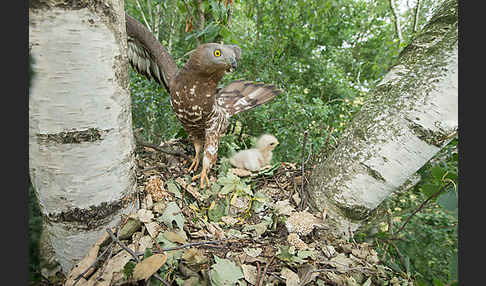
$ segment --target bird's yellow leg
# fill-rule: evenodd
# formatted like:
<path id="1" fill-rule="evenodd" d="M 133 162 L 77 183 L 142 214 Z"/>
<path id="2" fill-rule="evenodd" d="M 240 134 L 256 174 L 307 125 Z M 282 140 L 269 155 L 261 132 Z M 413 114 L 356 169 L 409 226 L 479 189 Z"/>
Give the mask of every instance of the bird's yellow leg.
<path id="1" fill-rule="evenodd" d="M 200 151 L 202 147 L 202 143 L 197 141 L 194 141 L 194 143 L 195 153 L 196 153 L 191 165 L 190 166 L 187 170 L 188 173 L 192 171 L 196 171 L 199 165 L 199 157 Z"/>
<path id="2" fill-rule="evenodd" d="M 192 178 L 192 181 L 194 181 L 200 178 L 200 185 L 201 189 L 204 189 L 207 184 L 208 188 L 210 186 L 210 182 L 208 176 L 208 172 L 210 168 L 210 162 L 208 158 L 206 157 L 204 157 L 203 162 L 203 166 L 202 170 L 200 174 L 196 175 Z"/>

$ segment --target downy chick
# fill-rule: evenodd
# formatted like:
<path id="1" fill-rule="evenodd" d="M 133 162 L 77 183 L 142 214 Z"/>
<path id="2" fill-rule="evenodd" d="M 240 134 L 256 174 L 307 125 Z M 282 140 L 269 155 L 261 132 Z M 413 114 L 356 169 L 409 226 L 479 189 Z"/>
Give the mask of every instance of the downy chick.
<path id="1" fill-rule="evenodd" d="M 231 157 L 229 161 L 234 167 L 251 171 L 256 171 L 269 164 L 272 158 L 272 151 L 279 143 L 277 139 L 272 135 L 268 134 L 264 134 L 257 140 L 255 148 L 240 151 L 235 154 Z"/>

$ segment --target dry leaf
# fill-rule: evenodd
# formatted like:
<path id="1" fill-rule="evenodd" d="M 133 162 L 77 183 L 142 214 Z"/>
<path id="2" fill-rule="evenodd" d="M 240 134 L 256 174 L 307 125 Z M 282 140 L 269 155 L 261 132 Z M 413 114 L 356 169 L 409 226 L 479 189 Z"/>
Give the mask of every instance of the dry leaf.
<path id="1" fill-rule="evenodd" d="M 147 194 L 141 201 L 141 207 L 142 209 L 146 209 L 148 210 L 152 208 L 153 206 L 153 201 L 152 196 L 151 194 Z"/>
<path id="2" fill-rule="evenodd" d="M 151 276 L 158 271 L 167 260 L 167 255 L 165 254 L 155 254 L 151 256 L 146 258 L 136 265 L 133 272 L 133 276 L 134 280 L 138 281 L 139 280 L 146 280 Z"/>
<path id="3" fill-rule="evenodd" d="M 256 285 L 257 268 L 255 266 L 247 264 L 242 264 L 241 267 L 243 271 L 244 277 L 246 281 L 253 285 Z"/>
<path id="4" fill-rule="evenodd" d="M 219 240 L 221 239 L 225 239 L 226 238 L 224 233 L 222 229 L 216 224 L 211 222 L 211 223 L 208 224 L 207 227 L 208 230 L 213 236 L 214 237 Z"/>
<path id="5" fill-rule="evenodd" d="M 325 245 L 327 246 L 322 247 L 322 250 L 324 254 L 327 258 L 329 258 L 333 257 L 336 252 L 334 247 L 330 245 Z"/>
<path id="6" fill-rule="evenodd" d="M 137 213 L 139 220 L 144 223 L 149 223 L 154 217 L 153 213 L 151 211 L 143 209 L 139 209 Z"/>
<path id="7" fill-rule="evenodd" d="M 353 264 L 353 260 L 347 257 L 346 256 L 344 253 L 339 253 L 339 254 L 331 259 L 329 264 L 333 266 L 341 273 L 345 273 L 349 267 Z"/>
<path id="8" fill-rule="evenodd" d="M 299 193 L 300 192 L 295 192 L 293 196 L 292 194 L 292 198 L 296 205 L 300 205 L 301 199 Z"/>
<path id="9" fill-rule="evenodd" d="M 291 213 L 295 210 L 293 206 L 290 203 L 288 199 L 280 201 L 279 201 L 275 203 L 275 207 L 274 207 L 277 212 L 278 213 L 284 215 L 291 215 Z"/>
<path id="10" fill-rule="evenodd" d="M 298 284 L 303 286 L 315 280 L 316 277 L 319 276 L 319 273 L 313 271 L 317 268 L 314 265 L 310 264 L 304 264 L 298 271 L 298 275 L 300 279 L 300 284 Z"/>
<path id="11" fill-rule="evenodd" d="M 230 216 L 223 216 L 222 218 L 221 216 L 221 221 L 222 221 L 226 224 L 231 226 L 237 223 L 238 221 L 237 219 Z"/>
<path id="12" fill-rule="evenodd" d="M 167 231 L 163 233 L 163 236 L 168 240 L 172 242 L 176 242 L 182 244 L 186 243 L 186 239 L 181 235 L 175 232 L 169 231 Z"/>
<path id="13" fill-rule="evenodd" d="M 135 232 L 140 228 L 142 224 L 138 218 L 129 217 L 127 221 L 120 230 L 118 238 L 121 240 L 127 239 Z"/>
<path id="14" fill-rule="evenodd" d="M 110 259 L 107 264 L 105 268 L 99 268 L 96 273 L 93 274 L 88 282 L 90 282 L 85 286 L 94 286 L 92 285 L 101 286 L 108 286 L 115 285 L 117 281 L 125 281 L 123 270 L 125 265 L 129 260 L 133 258 L 127 251 L 121 251 Z M 141 238 L 137 244 L 138 247 L 136 247 L 134 242 L 127 246 L 127 247 L 133 250 L 137 248 L 144 249 L 149 248 L 153 246 L 153 241 L 150 237 L 146 236 Z M 98 282 L 97 278 L 99 274 L 102 269 L 104 270 L 100 280 Z M 78 283 L 76 286 L 81 285 L 85 285 Z M 117 274 L 122 273 L 122 276 Z"/>
<path id="15" fill-rule="evenodd" d="M 244 253 L 251 257 L 257 257 L 262 253 L 262 249 L 260 248 L 243 248 Z"/>
<path id="16" fill-rule="evenodd" d="M 155 203 L 154 202 L 153 208 L 153 212 L 157 213 L 162 214 L 167 206 L 167 203 L 164 201 L 160 201 Z"/>
<path id="17" fill-rule="evenodd" d="M 152 238 L 156 238 L 161 228 L 161 226 L 156 222 L 153 221 L 149 223 L 145 223 L 145 226 L 149 234 Z"/>
<path id="18" fill-rule="evenodd" d="M 204 264 L 208 262 L 208 258 L 202 250 L 195 248 L 191 248 L 184 250 L 184 251 L 182 255 L 182 259 L 184 259 L 188 265 L 200 265 Z"/>
<path id="19" fill-rule="evenodd" d="M 74 279 L 78 277 L 82 273 L 96 260 L 101 244 L 105 242 L 110 236 L 106 231 L 103 236 L 99 239 L 89 251 L 87 255 L 72 269 L 67 278 L 65 285 L 70 286 L 74 284 Z M 76 285 L 83 285 L 86 280 L 82 278 Z M 95 269 L 93 268 L 85 275 L 89 275 Z"/>
<path id="20" fill-rule="evenodd" d="M 295 286 L 299 285 L 300 280 L 297 274 L 295 273 L 291 270 L 285 267 L 281 270 L 281 277 L 282 277 L 286 279 L 286 285 L 291 286 Z"/>

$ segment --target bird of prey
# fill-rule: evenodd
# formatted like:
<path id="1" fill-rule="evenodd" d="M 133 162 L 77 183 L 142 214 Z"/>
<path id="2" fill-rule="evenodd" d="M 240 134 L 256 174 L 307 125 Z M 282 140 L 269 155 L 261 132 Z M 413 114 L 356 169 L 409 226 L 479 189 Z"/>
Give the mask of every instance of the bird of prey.
<path id="1" fill-rule="evenodd" d="M 241 49 L 236 45 L 227 45 L 216 43 L 207 43 L 199 46 L 194 50 L 190 52 L 190 57 L 183 67 L 179 70 L 173 58 L 168 52 L 155 38 L 148 29 L 130 15 L 126 14 L 126 26 L 128 39 L 128 56 L 131 66 L 140 73 L 164 86 L 170 95 L 171 106 L 179 120 L 182 124 L 194 146 L 195 156 L 187 172 L 197 171 L 200 162 L 199 155 L 204 146 L 204 153 L 202 163 L 202 171 L 191 179 L 195 181 L 199 178 L 201 189 L 209 185 L 208 173 L 211 167 L 216 162 L 220 136 L 224 134 L 229 123 L 228 119 L 233 115 L 253 108 L 271 100 L 282 92 L 274 86 L 240 80 L 231 82 L 223 88 L 218 88 L 218 84 L 225 74 L 236 69 L 241 55 Z"/>
<path id="2" fill-rule="evenodd" d="M 230 164 L 237 168 L 244 169 L 251 171 L 256 171 L 269 164 L 272 158 L 272 152 L 275 147 L 279 144 L 278 140 L 273 135 L 265 134 L 260 136 L 256 143 L 256 148 L 253 148 L 240 151 L 233 155 L 229 160 Z"/>

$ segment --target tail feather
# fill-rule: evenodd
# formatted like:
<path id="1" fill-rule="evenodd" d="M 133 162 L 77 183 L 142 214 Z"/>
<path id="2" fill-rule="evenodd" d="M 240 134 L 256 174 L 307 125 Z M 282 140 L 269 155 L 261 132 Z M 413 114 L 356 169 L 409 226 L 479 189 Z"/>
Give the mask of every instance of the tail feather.
<path id="1" fill-rule="evenodd" d="M 217 104 L 223 107 L 231 116 L 238 113 L 254 108 L 271 100 L 281 93 L 283 90 L 278 89 L 273 85 L 266 85 L 262 83 L 255 83 L 247 81 L 239 80 L 230 83 L 218 92 L 216 99 Z"/>

